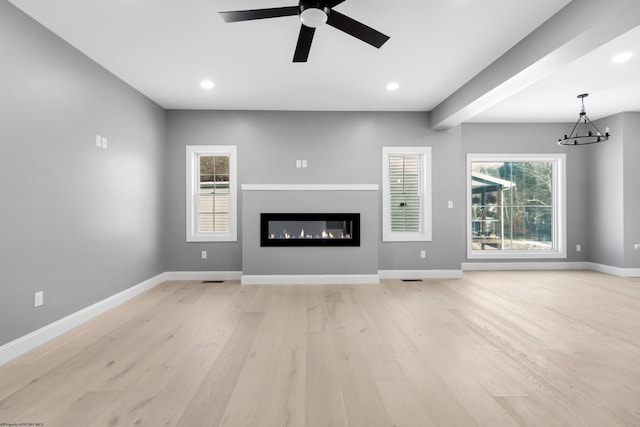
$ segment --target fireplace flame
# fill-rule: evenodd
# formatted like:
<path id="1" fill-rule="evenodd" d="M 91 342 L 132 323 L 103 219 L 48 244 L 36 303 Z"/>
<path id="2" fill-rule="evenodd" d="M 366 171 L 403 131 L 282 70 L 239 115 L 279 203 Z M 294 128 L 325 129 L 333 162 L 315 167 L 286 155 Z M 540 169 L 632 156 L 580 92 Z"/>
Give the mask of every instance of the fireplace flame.
<path id="1" fill-rule="evenodd" d="M 292 233 L 288 232 L 286 229 L 282 229 L 282 234 L 269 233 L 269 239 L 337 239 L 351 239 L 352 235 L 343 231 L 337 235 L 330 231 L 324 230 L 319 234 L 306 234 L 303 228 L 299 234 L 297 234 L 297 231 Z"/>

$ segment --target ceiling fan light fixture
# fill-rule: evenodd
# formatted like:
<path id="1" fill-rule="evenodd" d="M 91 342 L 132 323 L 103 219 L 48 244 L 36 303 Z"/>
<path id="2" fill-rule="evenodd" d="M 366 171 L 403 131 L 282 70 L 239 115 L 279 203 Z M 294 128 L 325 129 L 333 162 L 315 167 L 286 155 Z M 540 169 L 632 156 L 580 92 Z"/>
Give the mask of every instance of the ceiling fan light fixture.
<path id="1" fill-rule="evenodd" d="M 330 9 L 326 7 L 319 4 L 315 4 L 311 5 L 301 5 L 299 15 L 300 19 L 305 26 L 312 28 L 316 28 L 326 23 L 327 21 Z"/>
<path id="2" fill-rule="evenodd" d="M 605 130 L 604 134 L 593 124 L 586 114 L 586 111 L 584 105 L 584 100 L 588 95 L 587 93 L 576 96 L 581 99 L 582 107 L 577 121 L 569 135 L 564 134 L 564 138 L 558 139 L 558 145 L 569 145 L 573 146 L 580 145 L 584 145 L 603 142 L 608 140 L 610 135 L 608 126 Z"/>
<path id="3" fill-rule="evenodd" d="M 332 8 L 341 4 L 346 0 L 299 0 L 298 5 L 257 9 L 219 12 L 224 21 L 229 23 L 236 22 L 258 20 L 282 17 L 296 16 L 301 22 L 300 29 L 293 57 L 293 63 L 303 63 L 307 62 L 313 41 L 316 28 L 324 24 L 355 38 L 375 48 L 380 48 L 388 41 L 390 37 Z"/>

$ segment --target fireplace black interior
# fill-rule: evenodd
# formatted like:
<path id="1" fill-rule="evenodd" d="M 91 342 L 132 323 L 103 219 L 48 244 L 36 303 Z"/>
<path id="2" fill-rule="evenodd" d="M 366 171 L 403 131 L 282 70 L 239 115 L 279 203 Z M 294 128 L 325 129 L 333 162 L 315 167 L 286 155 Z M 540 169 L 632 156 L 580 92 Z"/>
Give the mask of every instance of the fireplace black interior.
<path id="1" fill-rule="evenodd" d="M 261 223 L 260 242 L 261 246 L 291 246 L 295 247 L 306 246 L 360 246 L 360 214 L 356 213 L 261 213 Z"/>

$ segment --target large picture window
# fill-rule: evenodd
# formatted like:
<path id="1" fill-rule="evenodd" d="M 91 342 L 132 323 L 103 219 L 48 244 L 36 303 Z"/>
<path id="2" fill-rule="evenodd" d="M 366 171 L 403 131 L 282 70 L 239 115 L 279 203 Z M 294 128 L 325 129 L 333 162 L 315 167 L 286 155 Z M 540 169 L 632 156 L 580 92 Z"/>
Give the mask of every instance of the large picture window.
<path id="1" fill-rule="evenodd" d="M 507 155 L 468 154 L 467 188 L 468 206 L 467 212 L 468 234 L 468 258 L 543 258 L 566 257 L 565 232 L 565 154 Z"/>
<path id="2" fill-rule="evenodd" d="M 228 241 L 237 241 L 237 235 L 236 190 L 237 186 L 236 173 L 236 146 L 187 146 L 187 241 L 191 242 Z"/>
<path id="3" fill-rule="evenodd" d="M 383 147 L 383 241 L 431 241 L 431 195 L 430 176 L 431 154 L 430 147 Z"/>

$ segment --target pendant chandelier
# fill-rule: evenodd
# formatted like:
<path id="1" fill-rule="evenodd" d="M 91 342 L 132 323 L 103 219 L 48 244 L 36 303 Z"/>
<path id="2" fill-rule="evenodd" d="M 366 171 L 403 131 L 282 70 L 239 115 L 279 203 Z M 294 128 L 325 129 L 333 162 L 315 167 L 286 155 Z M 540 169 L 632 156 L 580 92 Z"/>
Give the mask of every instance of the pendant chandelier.
<path id="1" fill-rule="evenodd" d="M 605 128 L 605 133 L 602 133 L 591 121 L 587 116 L 584 105 L 584 99 L 589 95 L 585 93 L 577 96 L 577 98 L 581 99 L 582 105 L 578 120 L 569 135 L 564 134 L 564 138 L 558 140 L 558 145 L 583 145 L 603 142 L 609 139 L 609 128 Z"/>

